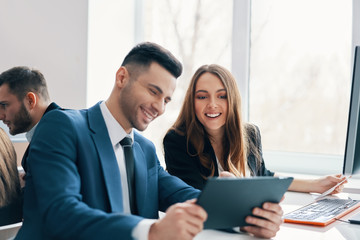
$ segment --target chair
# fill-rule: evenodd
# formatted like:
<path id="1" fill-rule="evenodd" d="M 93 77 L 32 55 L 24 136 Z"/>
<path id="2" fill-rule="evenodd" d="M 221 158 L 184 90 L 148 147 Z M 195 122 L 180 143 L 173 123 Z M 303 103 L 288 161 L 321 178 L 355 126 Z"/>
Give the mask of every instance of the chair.
<path id="1" fill-rule="evenodd" d="M 8 240 L 13 239 L 16 235 L 19 229 L 22 225 L 22 199 L 20 196 L 19 198 L 15 200 L 11 203 L 7 205 L 0 208 L 0 240 Z"/>
<path id="2" fill-rule="evenodd" d="M 3 226 L 0 226 L 0 240 L 9 240 L 14 239 L 18 231 L 22 225 L 22 222 L 17 223 Z"/>

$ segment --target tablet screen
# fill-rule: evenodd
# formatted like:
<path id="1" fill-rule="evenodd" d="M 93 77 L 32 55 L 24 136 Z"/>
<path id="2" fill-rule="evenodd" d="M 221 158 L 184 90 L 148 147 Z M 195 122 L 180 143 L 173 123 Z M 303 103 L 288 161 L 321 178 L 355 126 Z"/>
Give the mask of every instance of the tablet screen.
<path id="1" fill-rule="evenodd" d="M 245 221 L 245 217 L 251 215 L 252 209 L 255 207 L 261 207 L 264 202 L 271 202 L 278 203 L 286 192 L 293 179 L 292 177 L 253 177 L 249 178 L 209 178 L 196 203 L 203 207 L 208 214 L 208 218 L 204 224 L 204 229 L 222 229 L 247 225 Z"/>

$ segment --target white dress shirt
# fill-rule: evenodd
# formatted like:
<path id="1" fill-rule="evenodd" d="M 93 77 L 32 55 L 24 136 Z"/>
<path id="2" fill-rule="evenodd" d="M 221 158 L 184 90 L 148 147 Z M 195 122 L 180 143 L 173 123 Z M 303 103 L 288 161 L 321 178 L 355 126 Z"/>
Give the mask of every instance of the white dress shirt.
<path id="1" fill-rule="evenodd" d="M 128 135 L 125 131 L 112 115 L 108 109 L 104 101 L 100 105 L 101 111 L 103 116 L 114 151 L 117 161 L 120 173 L 123 201 L 123 205 L 124 213 L 131 213 L 130 209 L 129 194 L 127 181 L 127 177 L 124 153 L 123 149 L 119 142 Z M 129 136 L 133 141 L 133 132 L 132 130 Z"/>
<path id="2" fill-rule="evenodd" d="M 38 124 L 38 122 L 34 127 L 27 132 L 26 131 L 25 136 L 28 142 L 30 143 L 36 128 Z"/>
<path id="3" fill-rule="evenodd" d="M 103 116 L 114 151 L 117 161 L 120 173 L 123 201 L 123 205 L 124 213 L 131 214 L 130 205 L 127 177 L 125 161 L 124 152 L 120 142 L 125 136 L 131 137 L 134 143 L 133 129 L 130 134 L 127 134 L 120 124 L 116 120 L 111 113 L 107 107 L 104 100 L 100 105 L 101 112 Z M 137 226 L 133 229 L 132 233 L 132 237 L 139 240 L 147 240 L 150 227 L 157 220 L 151 219 L 145 219 L 140 221 Z"/>

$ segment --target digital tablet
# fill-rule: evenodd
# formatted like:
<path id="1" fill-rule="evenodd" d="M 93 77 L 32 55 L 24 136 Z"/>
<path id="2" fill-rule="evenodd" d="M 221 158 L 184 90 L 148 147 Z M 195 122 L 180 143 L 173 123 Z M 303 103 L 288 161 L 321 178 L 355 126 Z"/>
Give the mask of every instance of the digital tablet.
<path id="1" fill-rule="evenodd" d="M 208 217 L 204 224 L 204 229 L 223 229 L 248 225 L 245 221 L 246 216 L 252 215 L 252 209 L 256 207 L 261 207 L 264 202 L 270 202 L 279 203 L 284 194 L 293 180 L 293 177 L 253 177 L 249 178 L 209 178 L 204 188 L 197 201 L 197 204 L 203 207 L 207 213 Z"/>

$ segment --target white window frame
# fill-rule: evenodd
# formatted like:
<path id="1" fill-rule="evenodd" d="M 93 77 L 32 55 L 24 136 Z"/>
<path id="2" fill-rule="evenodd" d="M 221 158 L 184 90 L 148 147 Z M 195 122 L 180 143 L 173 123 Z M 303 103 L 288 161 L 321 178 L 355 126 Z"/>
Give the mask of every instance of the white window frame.
<path id="1" fill-rule="evenodd" d="M 237 80 L 242 98 L 242 104 L 243 116 L 246 121 L 249 119 L 249 89 L 250 40 L 251 12 L 251 0 L 233 0 L 233 16 L 232 63 L 232 72 Z M 264 157 L 267 168 L 273 171 L 278 172 L 296 173 L 318 175 L 342 173 L 343 155 L 334 156 L 334 155 L 300 153 L 292 152 L 268 151 L 264 151 Z M 352 29 L 352 49 L 354 49 L 356 45 L 360 45 L 360 0 L 353 0 Z"/>

